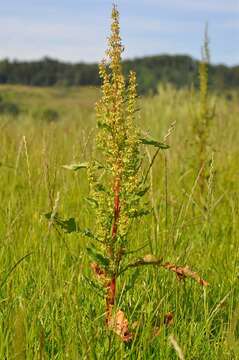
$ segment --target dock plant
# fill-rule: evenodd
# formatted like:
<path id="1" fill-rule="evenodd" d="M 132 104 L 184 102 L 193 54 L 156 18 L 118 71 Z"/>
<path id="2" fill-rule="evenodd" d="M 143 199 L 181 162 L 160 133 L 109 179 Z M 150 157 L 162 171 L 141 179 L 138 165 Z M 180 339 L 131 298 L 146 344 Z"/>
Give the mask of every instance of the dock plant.
<path id="1" fill-rule="evenodd" d="M 91 206 L 95 221 L 94 230 L 82 229 L 76 223 L 74 219 L 64 220 L 56 214 L 48 213 L 47 217 L 66 232 L 78 231 L 80 235 L 88 238 L 87 252 L 89 256 L 92 273 L 92 283 L 97 292 L 103 294 L 105 305 L 105 323 L 107 328 L 115 332 L 125 342 L 130 342 L 133 336 L 129 329 L 128 320 L 123 310 L 117 307 L 118 279 L 131 269 L 149 265 L 157 266 L 174 272 L 180 280 L 190 277 L 202 285 L 207 285 L 206 281 L 200 278 L 198 274 L 192 271 L 186 266 L 178 266 L 169 262 L 164 262 L 162 257 L 149 254 L 134 259 L 131 254 L 135 254 L 130 242 L 132 225 L 141 217 L 150 214 L 151 210 L 147 200 L 147 192 L 149 188 L 147 176 L 148 172 L 144 158 L 144 146 L 152 146 L 158 154 L 158 149 L 167 151 L 168 145 L 151 138 L 142 136 L 142 133 L 137 126 L 137 114 L 138 110 L 137 97 L 137 86 L 136 75 L 132 70 L 126 80 L 123 74 L 121 60 L 123 49 L 120 35 L 119 14 L 117 8 L 113 5 L 111 32 L 108 42 L 108 49 L 106 53 L 106 59 L 102 61 L 99 67 L 99 74 L 102 81 L 101 92 L 101 98 L 96 106 L 98 132 L 96 140 L 97 157 L 88 163 L 66 165 L 65 168 L 77 171 L 83 169 L 87 171 L 89 183 L 89 195 L 86 200 Z"/>

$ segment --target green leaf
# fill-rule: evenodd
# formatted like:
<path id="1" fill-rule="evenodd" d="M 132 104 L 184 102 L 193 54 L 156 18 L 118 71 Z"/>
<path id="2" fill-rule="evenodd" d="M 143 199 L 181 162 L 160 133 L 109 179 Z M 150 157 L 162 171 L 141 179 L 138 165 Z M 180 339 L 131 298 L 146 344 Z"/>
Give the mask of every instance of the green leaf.
<path id="1" fill-rule="evenodd" d="M 106 268 L 109 266 L 109 259 L 100 253 L 92 246 L 93 247 L 87 247 L 87 251 L 90 257 L 99 264 Z"/>
<path id="2" fill-rule="evenodd" d="M 163 143 L 155 140 L 153 139 L 140 138 L 141 143 L 145 145 L 149 145 L 162 149 L 168 149 L 169 147 L 169 145 Z"/>
<path id="3" fill-rule="evenodd" d="M 66 169 L 76 171 L 78 170 L 87 168 L 89 165 L 89 163 L 88 162 L 85 162 L 81 163 L 75 164 L 65 165 L 61 166 Z"/>
<path id="4" fill-rule="evenodd" d="M 63 230 L 67 233 L 77 232 L 78 230 L 78 228 L 76 222 L 74 218 L 70 218 L 66 220 L 57 219 L 56 222 Z"/>
<path id="5" fill-rule="evenodd" d="M 51 218 L 55 224 L 61 228 L 62 228 L 64 232 L 69 233 L 76 232 L 78 231 L 78 227 L 76 222 L 74 218 L 64 219 L 60 218 L 57 213 L 54 214 L 53 219 L 52 218 L 52 212 L 48 212 L 48 213 L 43 214 L 47 220 L 51 220 Z"/>

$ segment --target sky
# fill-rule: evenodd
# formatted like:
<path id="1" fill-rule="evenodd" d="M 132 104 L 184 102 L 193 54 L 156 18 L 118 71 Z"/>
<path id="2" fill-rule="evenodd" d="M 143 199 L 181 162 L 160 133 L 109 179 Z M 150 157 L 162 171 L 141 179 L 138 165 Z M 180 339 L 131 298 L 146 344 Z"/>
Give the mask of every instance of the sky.
<path id="1" fill-rule="evenodd" d="M 203 40 L 205 25 L 208 21 L 211 56 L 211 63 L 223 63 L 229 65 L 239 65 L 239 0 L 117 0 L 116 3 L 120 12 L 120 17 L 122 41 L 125 47 L 124 58 L 133 58 L 147 55 L 170 54 L 188 54 L 198 59 L 201 55 L 201 47 Z M 30 60 L 37 59 L 47 56 L 56 59 L 73 62 L 98 62 L 104 57 L 110 25 L 110 16 L 113 0 L 0 0 L 0 58 L 6 58 L 22 60 Z"/>

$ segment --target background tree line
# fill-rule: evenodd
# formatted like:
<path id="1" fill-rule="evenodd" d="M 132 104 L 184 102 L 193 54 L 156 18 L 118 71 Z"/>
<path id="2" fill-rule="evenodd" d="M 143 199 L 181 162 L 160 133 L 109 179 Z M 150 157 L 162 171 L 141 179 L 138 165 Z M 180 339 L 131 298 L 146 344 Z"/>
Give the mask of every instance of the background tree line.
<path id="1" fill-rule="evenodd" d="M 46 86 L 61 85 L 70 86 L 89 85 L 98 86 L 100 83 L 98 72 L 98 64 L 79 63 L 75 64 L 63 62 L 46 57 L 38 61 L 10 61 L 6 59 L 0 61 L 0 84 L 19 84 L 35 86 Z M 126 74 L 130 69 L 134 69 L 137 73 L 137 79 L 139 86 L 139 92 L 143 94 L 151 92 L 153 93 L 157 91 L 158 83 L 170 83 L 177 87 L 191 86 L 193 83 L 197 88 L 198 82 L 198 61 L 186 55 L 162 55 L 158 56 L 150 56 L 123 61 L 123 68 Z M 239 86 L 239 66 L 230 67 L 223 65 L 210 65 L 209 69 L 211 81 L 211 87 L 220 91 L 226 89 L 233 89 Z"/>

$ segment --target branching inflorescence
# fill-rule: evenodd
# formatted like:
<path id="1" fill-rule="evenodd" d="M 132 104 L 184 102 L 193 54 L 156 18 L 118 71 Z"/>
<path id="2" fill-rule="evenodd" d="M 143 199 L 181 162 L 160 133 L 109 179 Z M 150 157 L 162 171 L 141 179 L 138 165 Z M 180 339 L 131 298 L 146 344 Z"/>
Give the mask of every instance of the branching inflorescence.
<path id="1" fill-rule="evenodd" d="M 102 252 L 108 256 L 105 264 L 101 264 L 110 279 L 107 288 L 107 321 L 109 321 L 111 307 L 115 301 L 115 285 L 117 276 L 121 270 L 122 260 L 127 247 L 127 237 L 132 219 L 145 213 L 145 209 L 141 205 L 141 199 L 146 190 L 140 171 L 141 158 L 139 149 L 140 139 L 134 122 L 137 109 L 136 104 L 136 73 L 130 73 L 127 87 L 121 68 L 121 54 L 123 50 L 119 30 L 118 12 L 115 6 L 112 13 L 113 24 L 111 28 L 112 32 L 107 53 L 109 60 L 109 65 L 105 61 L 100 64 L 100 76 L 103 82 L 102 89 L 102 97 L 96 107 L 98 120 L 98 130 L 97 144 L 102 156 L 103 167 L 96 163 L 88 169 L 91 197 L 96 206 L 97 221 L 95 233 L 102 246 Z"/>
<path id="2" fill-rule="evenodd" d="M 75 170 L 86 168 L 90 186 L 90 192 L 87 200 L 95 212 L 95 223 L 94 230 L 80 230 L 73 218 L 66 220 L 61 219 L 58 214 L 54 214 L 54 222 L 66 232 L 78 231 L 89 239 L 90 245 L 86 248 L 91 259 L 91 266 L 94 276 L 94 287 L 102 293 L 105 300 L 105 318 L 106 326 L 119 335 L 124 342 L 128 342 L 133 338 L 128 328 L 128 322 L 123 311 L 119 309 L 115 311 L 116 305 L 116 287 L 117 279 L 130 269 L 147 265 L 159 266 L 175 273 L 179 279 L 192 278 L 202 285 L 208 285 L 196 273 L 190 270 L 187 266 L 183 267 L 163 261 L 163 259 L 150 254 L 133 260 L 129 258 L 130 232 L 133 223 L 136 219 L 149 213 L 149 209 L 144 197 L 148 190 L 147 179 L 148 170 L 145 174 L 142 167 L 143 153 L 140 146 L 149 145 L 158 149 L 168 149 L 167 145 L 152 139 L 142 137 L 135 124 L 137 108 L 136 73 L 130 72 L 127 83 L 123 75 L 121 63 L 121 56 L 123 49 L 120 36 L 119 14 L 117 9 L 114 5 L 112 13 L 112 22 L 107 59 L 102 62 L 99 69 L 100 76 L 102 80 L 102 98 L 96 105 L 98 132 L 97 137 L 97 148 L 98 158 L 88 163 L 66 165 L 65 168 Z M 52 221 L 52 212 L 45 215 Z"/>

